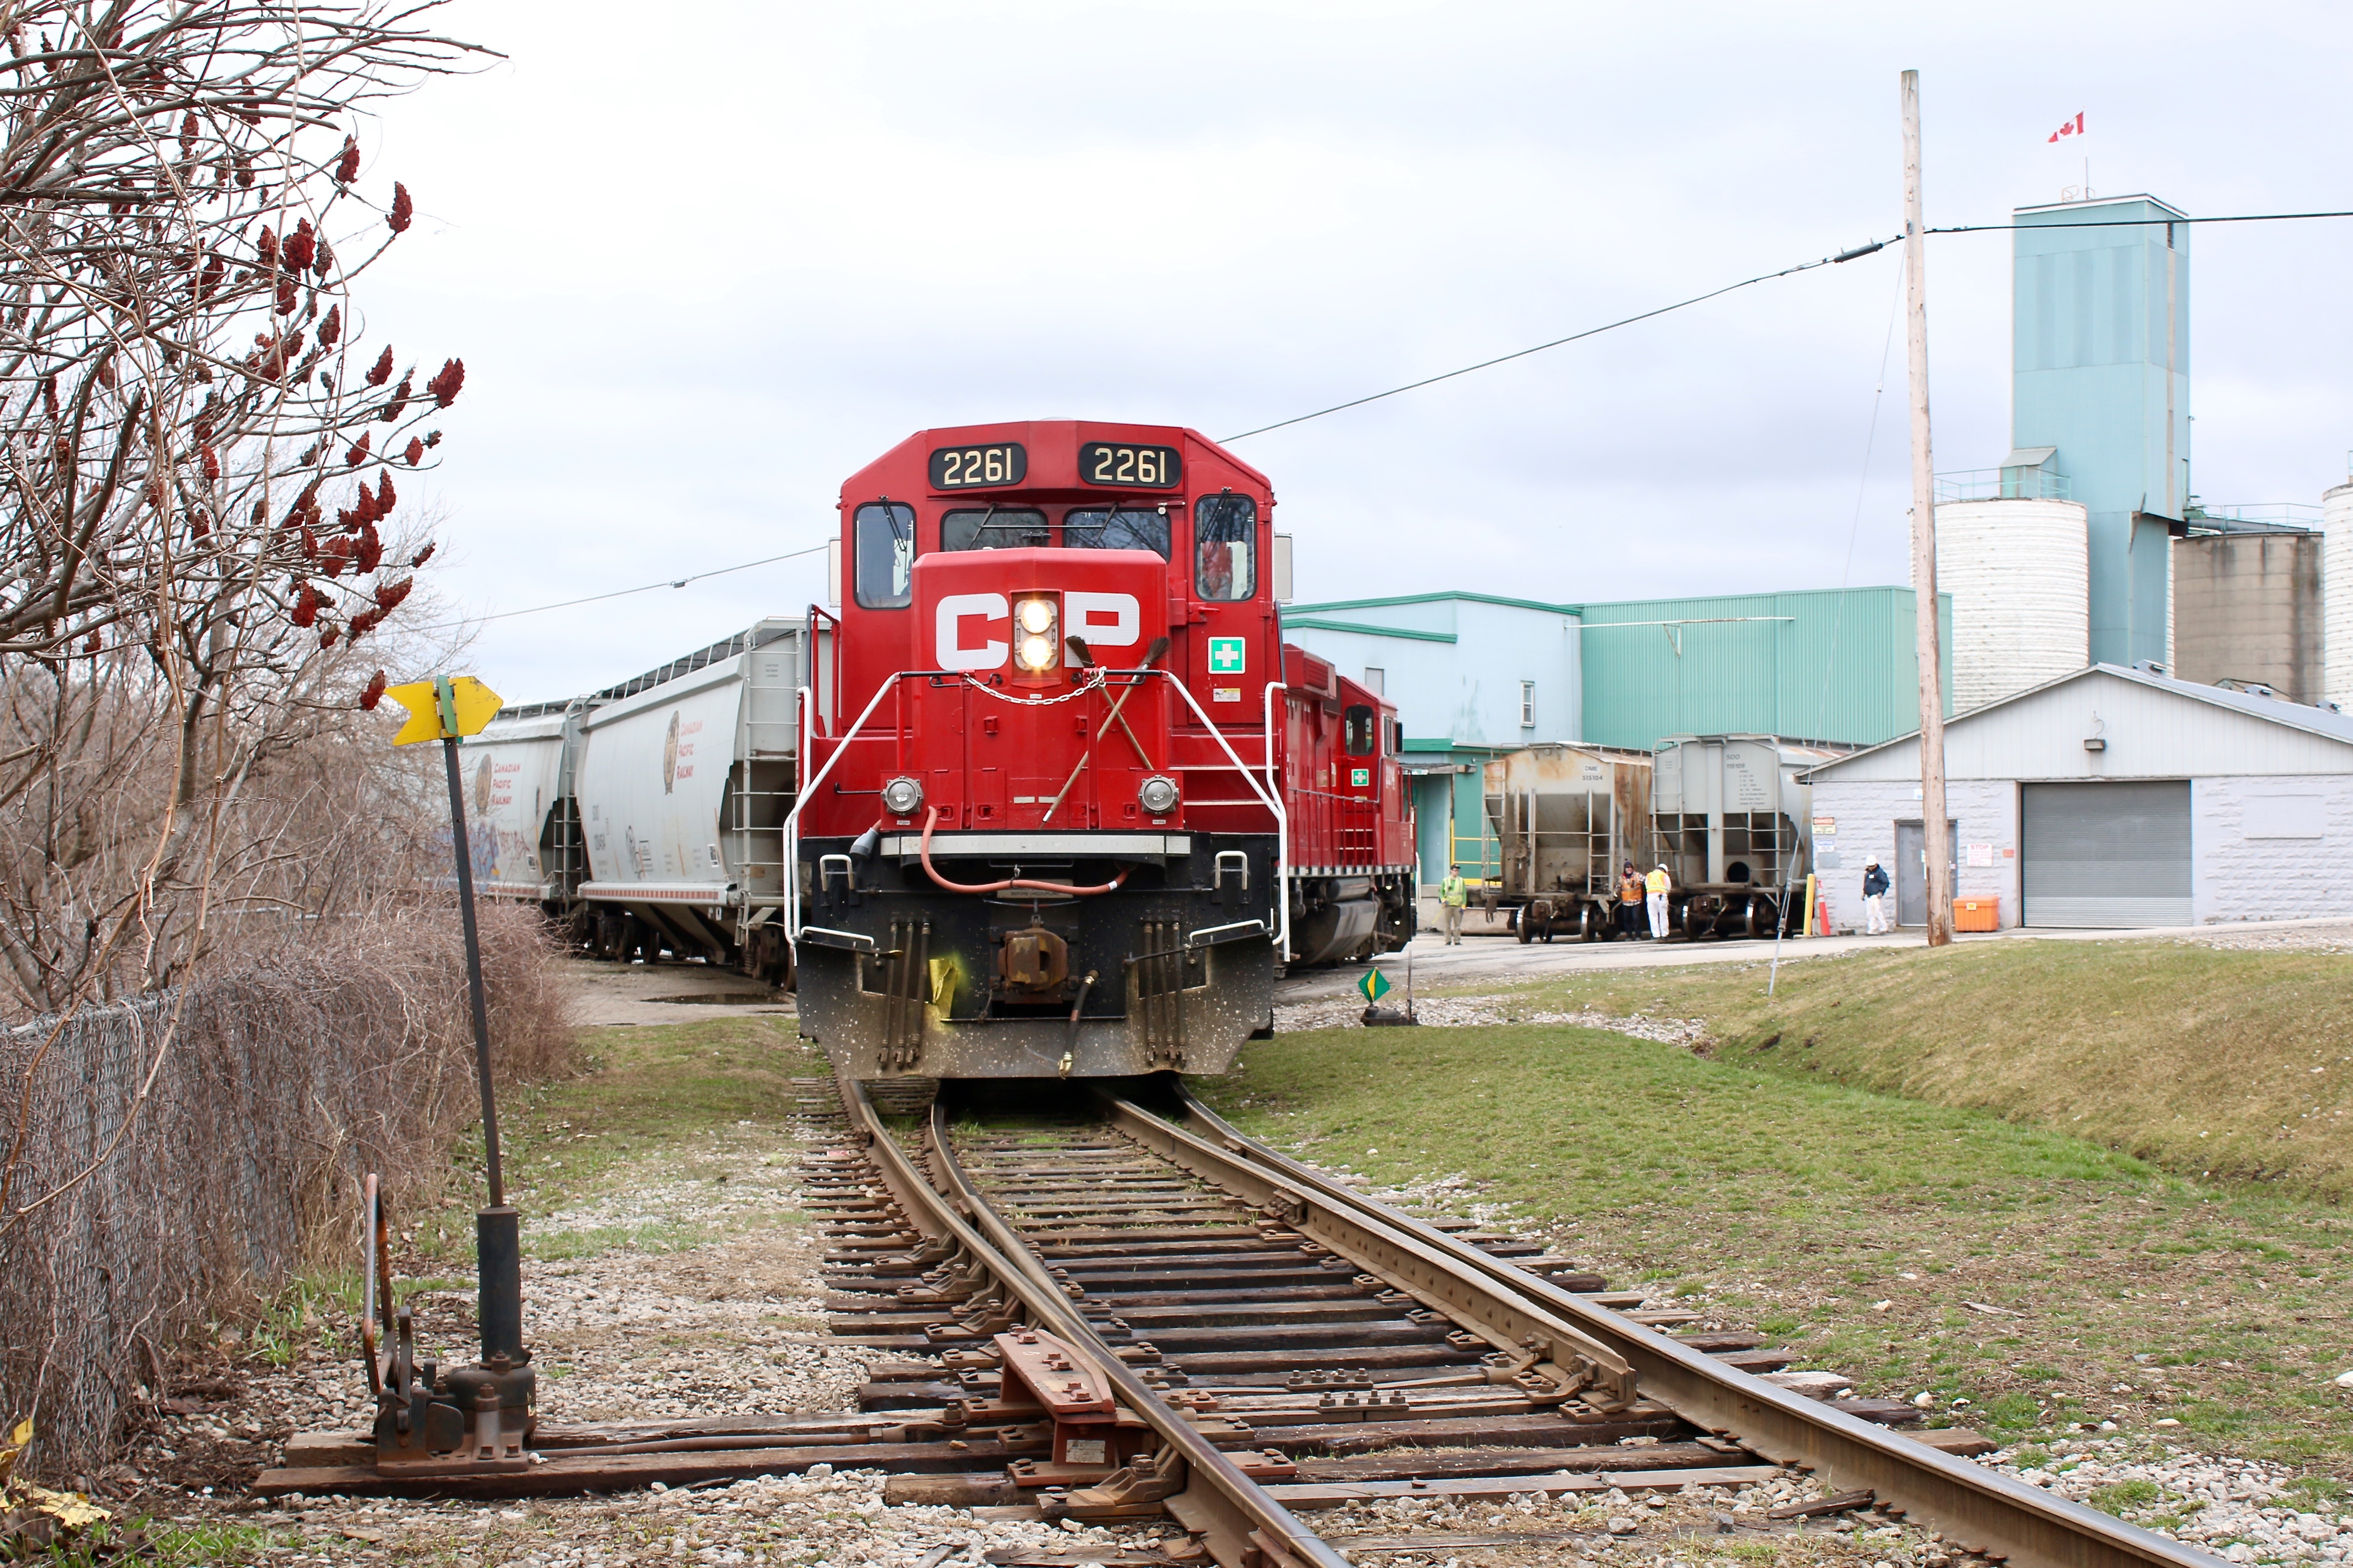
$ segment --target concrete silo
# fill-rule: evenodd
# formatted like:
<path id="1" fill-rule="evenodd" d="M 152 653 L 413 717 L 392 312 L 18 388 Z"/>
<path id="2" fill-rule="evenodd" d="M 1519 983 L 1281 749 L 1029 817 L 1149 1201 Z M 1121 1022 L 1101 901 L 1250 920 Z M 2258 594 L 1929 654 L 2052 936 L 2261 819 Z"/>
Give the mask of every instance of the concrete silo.
<path id="1" fill-rule="evenodd" d="M 2325 492 L 2323 500 L 2322 589 L 2324 601 L 2324 698 L 2353 712 L 2353 479 Z"/>
<path id="2" fill-rule="evenodd" d="M 1963 712 L 2085 667 L 2089 655 L 2090 605 L 2087 510 L 2081 504 L 2052 495 L 1945 501 L 1936 508 L 1936 571 L 1938 586 L 1953 602 L 1951 662 L 1954 707 Z"/>

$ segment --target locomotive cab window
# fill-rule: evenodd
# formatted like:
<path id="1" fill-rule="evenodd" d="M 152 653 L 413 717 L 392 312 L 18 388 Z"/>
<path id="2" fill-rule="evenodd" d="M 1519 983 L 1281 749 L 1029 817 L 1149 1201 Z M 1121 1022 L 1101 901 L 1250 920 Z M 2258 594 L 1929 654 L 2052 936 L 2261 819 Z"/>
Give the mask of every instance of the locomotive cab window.
<path id="1" fill-rule="evenodd" d="M 1062 526 L 1064 546 L 1074 549 L 1151 550 L 1166 560 L 1170 552 L 1171 522 L 1164 511 L 1151 508 L 1073 509 L 1065 514 Z"/>
<path id="2" fill-rule="evenodd" d="M 1031 509 L 976 508 L 947 511 L 941 521 L 941 550 L 947 552 L 1049 546 L 1052 542 L 1052 531 L 1043 512 Z"/>
<path id="3" fill-rule="evenodd" d="M 1377 730 L 1376 722 L 1376 710 L 1368 705 L 1356 704 L 1347 707 L 1344 712 L 1344 742 L 1348 754 L 1355 757 L 1368 757 L 1377 753 Z"/>
<path id="4" fill-rule="evenodd" d="M 913 507 L 902 503 L 876 502 L 859 505 L 853 518 L 855 599 L 860 606 L 871 609 L 904 607 L 912 601 L 912 564 L 915 555 L 915 514 Z"/>
<path id="5" fill-rule="evenodd" d="M 1252 498 L 1229 491 L 1197 500 L 1194 524 L 1196 593 L 1203 600 L 1229 602 L 1252 598 L 1255 584 L 1256 511 Z"/>

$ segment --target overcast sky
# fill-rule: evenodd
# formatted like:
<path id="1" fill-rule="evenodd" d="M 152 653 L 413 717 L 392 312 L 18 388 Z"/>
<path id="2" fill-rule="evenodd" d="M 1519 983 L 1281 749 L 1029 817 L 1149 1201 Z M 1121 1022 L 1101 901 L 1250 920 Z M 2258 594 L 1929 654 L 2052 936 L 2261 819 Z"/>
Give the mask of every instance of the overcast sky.
<path id="1" fill-rule="evenodd" d="M 915 429 L 985 420 L 1066 416 L 1188 425 L 1215 438 L 1573 331 L 1901 229 L 1898 71 L 1922 70 L 1929 222 L 1994 222 L 2084 181 L 2104 195 L 2149 191 L 2194 214 L 2353 206 L 2352 6 L 2330 4 L 1903 5 L 936 4 L 454 4 L 441 24 L 510 58 L 394 105 L 370 131 L 369 189 L 406 182 L 420 218 L 364 291 L 364 333 L 430 368 L 453 353 L 469 367 L 436 472 L 400 486 L 448 513 L 436 585 L 465 611 L 490 616 L 821 544 L 842 479 Z M 1904 582 L 1907 482 L 1897 247 L 1237 446 L 1272 479 L 1304 600 L 1458 588 L 1564 601 Z M 2210 502 L 2317 501 L 2353 448 L 2353 220 L 2200 227 L 2193 241 L 2194 489 Z M 512 700 L 554 698 L 609 682 L 819 595 L 822 554 L 676 589 L 484 625 L 473 665 Z M 1990 467 L 2009 447 L 2009 236 L 1936 239 L 1928 260 L 1936 468 Z M 2079 148 L 2045 140 L 2080 110 L 2091 132 Z M 1863 459 L 1892 322 L 1875 448 Z"/>

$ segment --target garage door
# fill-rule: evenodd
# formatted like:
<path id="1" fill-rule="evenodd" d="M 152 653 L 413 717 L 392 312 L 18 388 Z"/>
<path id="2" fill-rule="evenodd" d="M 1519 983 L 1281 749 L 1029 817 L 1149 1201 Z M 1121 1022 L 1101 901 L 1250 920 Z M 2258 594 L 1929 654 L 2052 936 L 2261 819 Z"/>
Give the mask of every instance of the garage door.
<path id="1" fill-rule="evenodd" d="M 2023 786 L 2023 921 L 2029 926 L 2090 927 L 2183 926 L 2191 924 L 2190 786 L 2188 781 L 2098 784 L 2030 784 Z"/>

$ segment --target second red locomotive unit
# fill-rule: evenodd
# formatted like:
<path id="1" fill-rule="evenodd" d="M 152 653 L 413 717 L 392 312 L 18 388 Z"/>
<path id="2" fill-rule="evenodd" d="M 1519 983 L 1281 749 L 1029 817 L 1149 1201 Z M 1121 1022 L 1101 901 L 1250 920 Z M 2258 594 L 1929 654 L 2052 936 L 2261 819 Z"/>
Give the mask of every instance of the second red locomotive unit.
<path id="1" fill-rule="evenodd" d="M 853 476 L 842 489 L 839 615 L 812 610 L 812 661 L 800 704 L 797 797 L 786 823 L 786 908 L 804 1030 L 860 1079 L 1091 1076 L 1223 1071 L 1244 1039 L 1270 1028 L 1276 965 L 1360 956 L 1402 945 L 1413 914 L 1412 825 L 1398 772 L 1395 710 L 1280 637 L 1272 491 L 1263 475 L 1193 430 L 1057 419 L 921 431 Z"/>

